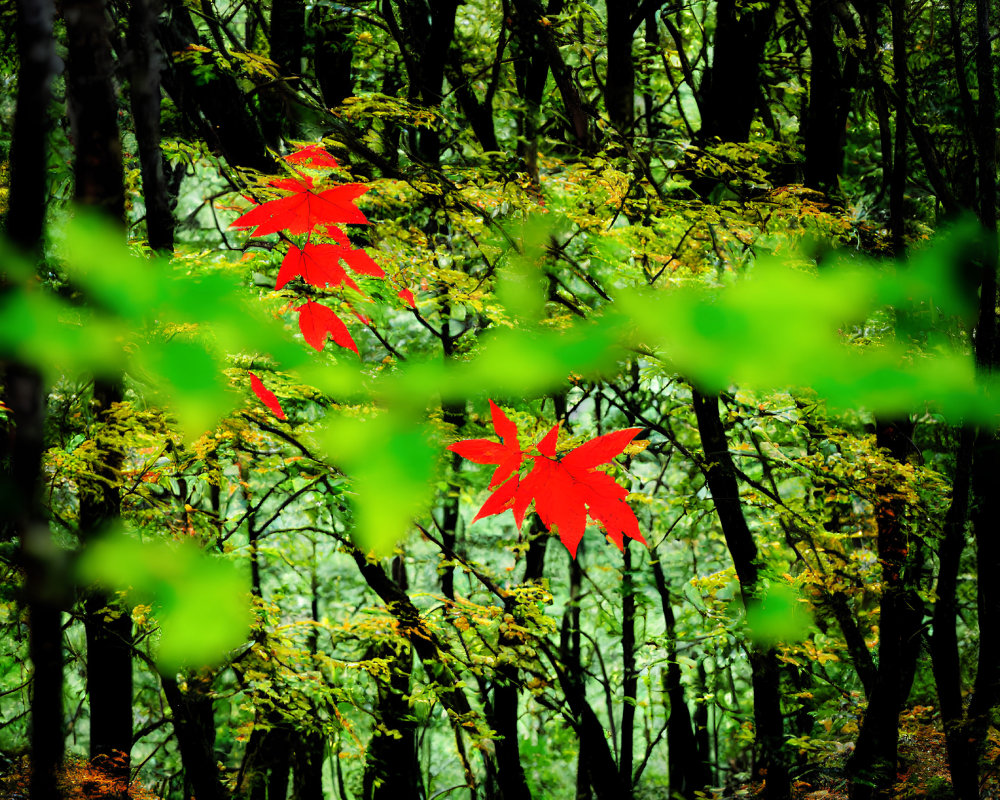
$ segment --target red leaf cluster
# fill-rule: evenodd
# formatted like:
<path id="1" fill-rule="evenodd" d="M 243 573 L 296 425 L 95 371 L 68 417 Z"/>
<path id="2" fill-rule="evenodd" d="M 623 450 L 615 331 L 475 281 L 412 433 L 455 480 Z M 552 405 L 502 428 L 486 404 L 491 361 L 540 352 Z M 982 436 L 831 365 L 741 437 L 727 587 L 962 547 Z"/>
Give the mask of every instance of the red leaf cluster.
<path id="1" fill-rule="evenodd" d="M 347 224 L 365 224 L 369 221 L 354 203 L 369 188 L 360 184 L 345 184 L 321 190 L 315 186 L 313 178 L 296 170 L 298 177 L 273 179 L 269 182 L 272 187 L 288 192 L 285 196 L 256 205 L 233 222 L 230 227 L 250 230 L 250 235 L 257 237 L 282 232 L 286 235 L 306 235 L 306 241 L 300 246 L 290 242 L 277 277 L 275 289 L 279 290 L 298 277 L 307 285 L 321 289 L 345 287 L 363 294 L 344 265 L 355 274 L 383 278 L 388 277 L 364 249 L 354 248 L 341 226 Z M 334 311 L 322 303 L 308 300 L 296 307 L 300 330 L 306 342 L 318 350 L 323 350 L 328 336 L 340 346 L 358 353 L 358 348 L 347 326 Z M 323 169 L 338 167 L 336 160 L 319 145 L 308 145 L 284 157 L 285 163 Z M 251 388 L 266 406 L 281 419 L 286 418 L 277 399 L 256 376 L 251 375 Z M 416 308 L 413 293 L 404 287 L 397 294 L 411 307 Z M 314 243 L 311 236 L 318 231 L 336 243 Z M 364 324 L 371 325 L 369 318 L 351 308 L 352 313 Z"/>
<path id="2" fill-rule="evenodd" d="M 472 522 L 511 509 L 519 529 L 532 502 L 541 521 L 550 531 L 557 530 L 561 540 L 574 558 L 584 534 L 588 515 L 619 548 L 623 549 L 625 536 L 645 544 L 635 514 L 625 501 L 628 491 L 607 474 L 595 469 L 618 456 L 641 429 L 630 428 L 595 438 L 560 456 L 556 452 L 558 424 L 535 446 L 534 451 L 522 449 L 515 424 L 490 400 L 493 427 L 501 442 L 482 439 L 465 440 L 450 445 L 448 449 L 475 463 L 497 465 L 489 485 L 493 491 Z M 520 469 L 529 462 L 532 469 L 522 479 Z"/>

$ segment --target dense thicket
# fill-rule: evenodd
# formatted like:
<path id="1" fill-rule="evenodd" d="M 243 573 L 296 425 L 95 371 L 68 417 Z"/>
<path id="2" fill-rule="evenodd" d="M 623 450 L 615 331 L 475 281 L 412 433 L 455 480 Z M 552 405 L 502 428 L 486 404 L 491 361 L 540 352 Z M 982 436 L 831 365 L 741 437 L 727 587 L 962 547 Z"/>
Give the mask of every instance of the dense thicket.
<path id="1" fill-rule="evenodd" d="M 432 502 L 381 559 L 357 533 L 356 493 L 400 474 L 355 479 L 356 462 L 396 464 L 375 445 L 325 459 L 316 431 L 330 415 L 368 419 L 385 397 L 358 404 L 305 385 L 264 354 L 230 353 L 226 378 L 248 402 L 197 438 L 159 404 L 143 374 L 62 372 L 0 351 L 0 628 L 0 786 L 46 800 L 83 788 L 123 796 L 128 775 L 162 798 L 285 800 L 424 798 L 692 798 L 747 788 L 774 800 L 824 791 L 860 798 L 929 795 L 974 800 L 993 778 L 1000 683 L 999 445 L 994 426 L 944 417 L 932 407 L 832 410 L 807 386 L 776 392 L 731 382 L 725 357 L 706 348 L 684 357 L 718 361 L 718 380 L 678 373 L 670 352 L 637 346 L 603 377 L 555 374 L 545 395 L 492 397 L 534 442 L 560 422 L 560 448 L 627 426 L 643 430 L 612 473 L 626 487 L 648 546 L 629 540 L 620 553 L 592 526 L 574 559 L 534 514 L 516 531 L 505 514 L 471 524 L 492 473 L 443 450 L 450 441 L 493 436 L 485 395 L 473 386 L 423 407 L 442 449 Z M 115 0 L 20 0 L 0 5 L 0 210 L 10 245 L 34 264 L 33 288 L 80 308 L 103 305 L 62 270 L 52 250 L 73 203 L 98 209 L 137 252 L 166 252 L 185 276 L 234 275 L 264 309 L 292 324 L 291 301 L 320 298 L 343 313 L 371 379 L 420 361 L 467 362 L 496 330 L 533 326 L 556 332 L 609 311 L 624 288 L 728 287 L 774 252 L 808 273 L 823 269 L 829 254 L 901 260 L 964 214 L 978 218 L 986 243 L 947 265 L 968 315 L 939 314 L 936 300 L 843 322 L 843 347 L 871 350 L 902 341 L 916 362 L 948 345 L 969 354 L 985 380 L 997 365 L 997 20 L 989 0 L 703 1 L 382 0 L 375 2 Z M 69 561 L 111 525 L 147 542 L 189 540 L 244 570 L 255 616 L 248 639 L 221 663 L 159 670 L 161 606 L 70 581 Z M 318 173 L 281 157 L 315 143 L 339 160 L 328 181 L 368 186 L 359 204 L 372 224 L 349 232 L 387 275 L 357 280 L 369 303 L 347 288 L 271 287 L 294 235 L 251 239 L 227 225 L 254 200 L 274 198 L 273 178 Z M 248 392 L 250 368 L 275 392 L 288 419 L 277 419 Z M 55 779 L 64 748 L 93 760 Z M 14 290 L 13 260 L 0 265 L 0 306 Z M 354 354 L 327 346 L 315 363 L 342 364 Z M 494 366 L 516 373 L 541 363 L 527 355 Z M 725 318 L 707 315 L 700 324 L 725 330 Z M 149 336 L 184 336 L 183 324 Z"/>

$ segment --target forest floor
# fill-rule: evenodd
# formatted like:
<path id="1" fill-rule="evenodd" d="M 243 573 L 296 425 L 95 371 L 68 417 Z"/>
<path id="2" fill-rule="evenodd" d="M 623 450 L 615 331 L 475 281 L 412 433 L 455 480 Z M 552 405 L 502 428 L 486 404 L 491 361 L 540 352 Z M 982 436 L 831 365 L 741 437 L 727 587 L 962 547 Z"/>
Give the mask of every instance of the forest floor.
<path id="1" fill-rule="evenodd" d="M 931 707 L 917 706 L 904 712 L 900 717 L 899 768 L 893 796 L 900 799 L 948 800 L 953 797 L 944 736 L 939 719 Z M 122 797 L 121 785 L 82 758 L 70 757 L 67 761 L 67 771 L 60 785 L 65 800 L 101 800 Z M 848 784 L 843 774 L 849 749 L 824 761 L 817 771 L 821 776 L 811 781 L 799 780 L 793 784 L 793 800 L 848 800 Z M 993 731 L 988 741 L 980 800 L 1000 800 L 1000 739 Z M 9 764 L 0 775 L 0 800 L 26 800 L 29 767 L 26 757 Z M 746 784 L 729 791 L 713 793 L 712 800 L 742 800 L 760 795 L 761 786 Z M 128 796 L 133 800 L 157 800 L 156 796 L 137 781 L 132 782 Z"/>
<path id="2" fill-rule="evenodd" d="M 900 717 L 899 763 L 893 796 L 902 800 L 921 798 L 928 800 L 948 800 L 953 797 L 945 740 L 939 717 L 931 707 L 917 706 L 904 712 Z M 849 800 L 848 782 L 842 773 L 848 757 L 839 755 L 823 763 L 820 772 L 824 777 L 809 781 L 802 780 L 794 782 L 792 795 L 795 800 Z M 980 795 L 981 800 L 1000 800 L 1000 746 L 993 733 L 988 742 Z M 725 800 L 757 796 L 760 792 L 760 786 L 743 786 L 732 793 L 723 795 L 719 800 Z"/>

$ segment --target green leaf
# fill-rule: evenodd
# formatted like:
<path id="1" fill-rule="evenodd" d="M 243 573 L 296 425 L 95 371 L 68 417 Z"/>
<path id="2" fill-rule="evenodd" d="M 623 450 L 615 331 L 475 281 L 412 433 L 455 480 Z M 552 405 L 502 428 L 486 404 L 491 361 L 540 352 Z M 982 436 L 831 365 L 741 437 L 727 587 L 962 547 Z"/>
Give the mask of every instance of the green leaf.
<path id="1" fill-rule="evenodd" d="M 248 582 L 240 570 L 220 557 L 210 557 L 193 544 L 143 543 L 120 533 L 99 539 L 88 546 L 78 562 L 78 578 L 86 584 L 96 583 L 113 590 L 126 591 L 131 603 L 149 603 L 160 626 L 159 645 L 155 654 L 156 665 L 165 674 L 171 674 L 185 666 L 195 667 L 220 662 L 230 650 L 246 640 L 250 621 Z"/>

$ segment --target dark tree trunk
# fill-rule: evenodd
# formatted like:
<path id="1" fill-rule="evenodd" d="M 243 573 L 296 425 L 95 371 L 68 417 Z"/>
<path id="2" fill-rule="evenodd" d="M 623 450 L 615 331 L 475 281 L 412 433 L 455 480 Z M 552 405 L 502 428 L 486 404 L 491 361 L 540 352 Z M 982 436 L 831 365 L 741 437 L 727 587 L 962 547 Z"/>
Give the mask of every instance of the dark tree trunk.
<path id="1" fill-rule="evenodd" d="M 995 476 L 1000 473 L 1000 439 L 994 430 L 985 429 L 979 431 L 974 448 L 971 483 L 972 493 L 971 519 L 977 549 L 979 652 L 975 684 L 968 708 L 965 745 L 974 760 L 981 755 L 993 710 L 1000 701 L 1000 586 L 994 578 L 1000 571 L 1000 542 L 996 534 L 1000 510 L 1000 494 L 996 491 Z M 996 201 L 997 137 L 995 63 L 992 54 L 990 4 L 985 0 L 976 0 L 976 69 L 979 99 L 976 136 L 978 185 L 978 215 L 986 232 L 980 292 L 979 318 L 975 334 L 975 355 L 980 374 L 993 378 L 998 366 L 997 337 L 997 271 L 998 255 Z"/>
<path id="2" fill-rule="evenodd" d="M 208 146 L 219 153 L 230 165 L 251 168 L 266 173 L 272 171 L 275 166 L 267 151 L 264 139 L 257 121 L 248 108 L 245 97 L 234 79 L 222 73 L 216 73 L 205 83 L 198 82 L 188 65 L 170 63 L 170 68 L 163 74 L 163 85 L 182 115 L 189 120 L 194 120 Z M 202 45 L 198 32 L 181 0 L 166 0 L 167 20 L 158 29 L 161 46 L 168 55 L 186 49 L 190 44 Z"/>
<path id="3" fill-rule="evenodd" d="M 693 728 L 682 682 L 676 642 L 675 621 L 671 596 L 659 559 L 654 551 L 651 564 L 664 618 L 667 641 L 667 666 L 664 676 L 664 691 L 669 704 L 669 713 L 667 735 L 669 794 L 690 800 L 712 782 L 707 747 L 702 748 Z"/>
<path id="4" fill-rule="evenodd" d="M 316 34 L 313 44 L 313 69 L 324 103 L 328 107 L 335 107 L 354 94 L 352 70 L 353 42 L 353 16 L 335 11 L 326 14 L 321 21 L 313 23 Z M 321 13 L 325 10 L 317 8 L 313 13 Z"/>
<path id="5" fill-rule="evenodd" d="M 325 758 L 325 739 L 320 733 L 311 731 L 297 733 L 292 750 L 292 764 L 293 776 L 291 800 L 324 800 L 323 787 L 323 766 Z"/>
<path id="6" fill-rule="evenodd" d="M 876 509 L 878 555 L 882 568 L 882 596 L 880 604 L 878 664 L 876 679 L 849 768 L 853 783 L 851 794 L 853 798 L 890 798 L 895 780 L 898 742 L 898 718 L 909 693 L 919 648 L 923 606 L 915 587 L 913 576 L 903 574 L 907 564 L 916 560 L 910 557 L 904 519 L 905 508 L 901 500 L 893 495 L 891 487 L 879 485 Z M 879 446 L 887 449 L 894 459 L 903 462 L 912 451 L 913 424 L 903 420 L 876 420 L 876 441 Z"/>
<path id="7" fill-rule="evenodd" d="M 491 699 L 487 713 L 489 725 L 499 736 L 495 743 L 496 753 L 497 785 L 499 789 L 498 800 L 531 800 L 532 796 L 526 780 L 520 754 L 517 722 L 519 705 L 518 670 L 507 663 L 498 668 L 493 685 Z M 514 641 L 500 642 L 505 646 L 514 646 Z"/>
<path id="8" fill-rule="evenodd" d="M 295 76 L 300 73 L 304 37 L 305 5 L 303 0 L 273 0 L 271 7 L 270 30 L 270 56 L 286 75 Z"/>
<path id="9" fill-rule="evenodd" d="M 24 593 L 29 629 L 29 657 L 32 665 L 29 799 L 34 800 L 60 800 L 57 777 L 62 768 L 64 747 L 61 607 L 65 606 L 65 579 L 58 572 L 55 549 L 39 496 L 39 480 L 44 442 L 45 396 L 41 375 L 36 369 L 22 364 L 0 362 L 0 382 L 13 424 L 3 432 L 0 454 L 10 469 L 0 476 L 0 531 L 3 539 L 18 537 L 24 575 Z M 52 78 L 56 65 L 53 31 L 54 6 L 46 0 L 19 0 L 16 7 L 16 32 L 19 63 L 18 87 L 11 152 L 11 181 L 5 233 L 27 258 L 40 257 L 47 191 L 47 160 Z M 13 290 L 0 277 L 0 299 Z"/>
<path id="10" fill-rule="evenodd" d="M 290 93 L 294 90 L 286 82 L 297 81 L 300 73 L 304 38 L 305 7 L 303 0 L 273 0 L 271 5 L 270 28 L 270 57 L 280 69 L 281 80 L 261 89 L 261 121 L 264 138 L 272 148 L 278 148 L 283 135 L 288 132 L 292 108 L 289 102 Z"/>
<path id="11" fill-rule="evenodd" d="M 132 621 L 129 608 L 118 603 L 106 591 L 93 589 L 85 596 L 83 619 L 87 644 L 87 689 L 90 711 L 90 757 L 119 782 L 124 793 L 130 778 L 130 757 L 133 735 L 132 702 Z M 120 516 L 118 477 L 124 455 L 109 431 L 113 404 L 121 401 L 121 385 L 116 382 L 97 380 L 94 387 L 94 399 L 99 419 L 95 441 L 97 456 L 93 479 L 79 479 L 79 518 L 81 541 L 86 546 Z"/>
<path id="12" fill-rule="evenodd" d="M 918 656 L 923 605 L 916 590 L 914 576 L 903 575 L 909 559 L 907 536 L 903 518 L 905 507 L 889 486 L 879 486 L 876 510 L 878 556 L 882 567 L 882 595 L 880 603 L 878 665 L 875 683 L 849 766 L 852 799 L 891 798 L 895 781 L 898 752 L 898 719 L 909 693 Z M 908 173 L 907 150 L 908 125 L 906 108 L 908 94 L 905 0 L 893 0 L 890 4 L 896 103 L 893 155 L 889 189 L 890 209 L 889 227 L 894 254 L 898 257 L 905 255 L 904 196 Z M 876 440 L 879 447 L 886 448 L 894 459 L 903 462 L 912 451 L 913 424 L 907 420 L 876 419 Z"/>
<path id="13" fill-rule="evenodd" d="M 724 142 L 742 142 L 747 141 L 761 94 L 759 84 L 761 66 L 765 48 L 773 26 L 778 3 L 774 0 L 770 0 L 762 7 L 751 10 L 735 0 L 719 0 L 716 15 L 716 28 L 713 41 L 713 61 L 710 69 L 706 71 L 699 93 L 701 97 L 702 123 L 699 135 L 702 144 L 709 144 L 716 136 Z"/>
<path id="14" fill-rule="evenodd" d="M 525 106 L 525 110 L 518 118 L 518 152 L 532 181 L 538 183 L 537 151 L 538 147 L 537 134 L 539 111 L 549 70 L 547 54 L 538 29 L 538 16 L 531 15 L 534 9 L 541 11 L 539 0 L 520 0 L 513 4 L 513 47 L 515 54 L 513 65 L 517 91 Z M 560 11 L 562 3 L 557 1 L 549 4 L 549 13 L 553 13 L 553 6 Z"/>
<path id="15" fill-rule="evenodd" d="M 837 193 L 838 180 L 843 170 L 848 116 L 852 92 L 857 79 L 858 59 L 849 49 L 841 59 L 835 39 L 836 19 L 834 4 L 838 0 L 816 0 L 809 8 L 809 27 L 807 36 L 811 58 L 808 105 L 804 127 L 804 148 L 805 152 L 804 181 L 805 185 L 828 194 Z M 852 32 L 857 39 L 857 30 Z"/>
<path id="16" fill-rule="evenodd" d="M 602 724 L 586 699 L 585 688 L 582 681 L 567 670 L 561 670 L 559 674 L 561 685 L 570 709 L 576 718 L 576 729 L 580 750 L 580 767 L 585 774 L 597 800 L 616 800 L 628 796 L 626 785 L 622 782 Z M 579 783 L 576 797 L 580 796 Z"/>
<path id="17" fill-rule="evenodd" d="M 411 690 L 412 651 L 405 644 L 399 652 L 391 652 L 389 645 L 385 651 L 372 653 L 373 657 L 390 658 L 389 677 L 387 681 L 378 680 L 378 701 L 374 712 L 379 724 L 367 746 L 362 795 L 365 800 L 394 800 L 401 797 L 419 797 L 422 784 L 416 748 L 416 725 L 407 697 Z"/>
<path id="18" fill-rule="evenodd" d="M 248 742 L 237 780 L 237 795 L 246 800 L 285 800 L 288 792 L 290 763 L 293 756 L 293 736 L 291 731 L 279 722 L 275 727 L 254 729 Z"/>
<path id="19" fill-rule="evenodd" d="M 440 531 L 443 542 L 448 549 L 454 551 L 458 540 L 458 529 L 460 518 L 459 509 L 460 491 L 458 485 L 453 483 L 450 490 L 444 500 L 441 512 L 441 524 Z M 465 403 L 442 403 L 442 412 L 444 422 L 455 426 L 456 430 L 461 430 L 466 420 Z M 454 566 L 446 566 L 441 573 L 441 592 L 449 600 L 454 601 Z M 451 456 L 451 475 L 457 478 L 463 459 L 454 452 Z M 451 354 L 447 336 L 445 337 L 445 358 L 449 358 Z"/>
<path id="20" fill-rule="evenodd" d="M 65 0 L 61 7 L 66 26 L 68 58 L 67 71 L 67 102 L 75 145 L 75 198 L 78 202 L 98 208 L 110 218 L 119 221 L 124 220 L 124 178 L 119 130 L 117 122 L 118 109 L 112 80 L 113 64 L 109 29 L 104 0 Z"/>
<path id="21" fill-rule="evenodd" d="M 174 677 L 161 676 L 161 683 L 171 714 L 186 780 L 191 787 L 196 800 L 228 800 L 229 795 L 220 778 L 214 751 L 215 725 L 210 712 L 206 717 L 206 698 L 201 695 L 201 680 L 191 680 L 187 691 L 182 691 Z M 211 711 L 211 699 L 207 708 Z"/>
<path id="22" fill-rule="evenodd" d="M 619 769 L 619 779 L 626 791 L 624 798 L 632 798 L 632 775 L 634 751 L 634 729 L 638 675 L 636 669 L 635 616 L 636 608 L 634 578 L 632 568 L 632 553 L 629 539 L 624 544 L 622 582 L 622 655 L 623 677 L 622 688 L 623 698 L 620 727 Z"/>
<path id="23" fill-rule="evenodd" d="M 156 251 L 172 252 L 174 243 L 174 221 L 172 207 L 164 175 L 164 162 L 161 147 L 160 125 L 161 105 L 160 77 L 163 66 L 163 59 L 156 40 L 156 22 L 162 4 L 160 0 L 134 0 L 130 3 L 129 18 L 128 44 L 132 59 L 130 97 L 139 155 L 146 216 L 147 237 L 151 248 Z"/>
<path id="24" fill-rule="evenodd" d="M 388 0 L 383 0 L 383 14 L 404 55 L 409 82 L 409 98 L 428 108 L 437 108 L 442 103 L 445 68 L 449 58 L 449 50 L 453 41 L 458 0 L 398 0 L 399 20 L 398 25 Z M 416 151 L 421 160 L 434 166 L 440 161 L 441 149 L 440 134 L 436 129 L 420 130 L 416 135 Z"/>
<path id="25" fill-rule="evenodd" d="M 634 117 L 635 72 L 632 48 L 636 22 L 633 18 L 636 0 L 619 0 L 607 3 L 607 70 L 604 95 L 606 109 L 612 125 L 625 137 L 631 139 Z"/>
<path id="26" fill-rule="evenodd" d="M 109 21 L 104 0 L 67 0 L 62 6 L 67 35 L 67 101 L 75 143 L 75 198 L 78 203 L 96 209 L 120 225 L 124 222 L 124 176 L 113 71 Z M 110 615 L 105 609 L 115 604 L 111 596 L 103 590 L 92 590 L 85 599 L 83 619 L 87 643 L 87 689 L 90 711 L 90 757 L 119 783 L 123 796 L 129 781 L 133 727 L 132 714 L 132 623 L 129 608 L 116 608 Z M 94 384 L 94 402 L 99 422 L 95 439 L 97 458 L 93 478 L 79 480 L 79 518 L 81 542 L 85 545 L 119 517 L 120 503 L 117 485 L 123 454 L 107 426 L 114 404 L 122 400 L 121 382 L 97 378 Z"/>
<path id="27" fill-rule="evenodd" d="M 736 473 L 718 406 L 718 396 L 704 394 L 692 388 L 692 398 L 703 450 L 707 464 L 706 480 L 739 581 L 744 605 L 747 609 L 757 601 L 758 578 L 757 549 L 742 510 Z M 764 796 L 769 800 L 784 800 L 790 796 L 788 761 L 785 749 L 778 662 L 772 649 L 753 644 L 750 650 L 750 658 L 758 767 L 756 778 L 765 780 Z"/>
<path id="28" fill-rule="evenodd" d="M 400 797 L 421 797 L 422 784 L 416 746 L 416 723 L 407 698 L 411 691 L 411 677 L 413 662 L 412 649 L 408 642 L 379 644 L 372 648 L 369 657 L 385 658 L 388 663 L 388 679 L 378 679 L 378 700 L 375 711 L 375 719 L 379 722 L 367 747 L 362 794 L 363 800 L 393 800 Z M 407 580 L 404 562 L 398 556 L 393 563 L 393 585 L 405 595 Z"/>
<path id="29" fill-rule="evenodd" d="M 961 667 L 957 630 L 957 588 L 960 563 L 965 544 L 966 528 L 969 513 L 970 485 L 975 431 L 967 426 L 962 429 L 952 484 L 952 500 L 945 518 L 938 556 L 939 564 L 930 648 L 939 705 L 945 735 L 953 789 L 958 800 L 978 800 L 978 772 L 975 755 L 969 748 L 963 728 L 964 716 Z"/>
<path id="30" fill-rule="evenodd" d="M 908 171 L 907 143 L 909 123 L 908 101 L 907 26 L 906 14 L 907 10 L 906 0 L 891 0 L 891 30 L 893 50 L 893 66 L 896 101 L 892 172 L 889 192 L 890 208 L 890 232 L 893 251 L 899 258 L 905 251 L 905 215 L 904 202 Z"/>
<path id="31" fill-rule="evenodd" d="M 520 56 L 515 66 L 519 86 L 528 105 L 524 121 L 526 138 L 525 157 L 529 162 L 529 172 L 534 176 L 538 169 L 533 160 L 537 157 L 536 128 L 537 113 L 545 87 L 547 76 L 550 69 L 561 98 L 572 141 L 584 152 L 592 150 L 588 120 L 579 91 L 571 73 L 564 60 L 550 28 L 544 22 L 545 15 L 558 14 L 565 4 L 560 0 L 551 0 L 544 9 L 540 0 L 513 0 L 515 24 Z"/>
<path id="32" fill-rule="evenodd" d="M 17 0 L 16 28 L 18 63 L 18 89 L 10 157 L 10 188 L 9 205 L 5 220 L 6 236 L 26 253 L 36 254 L 40 246 L 44 224 L 48 183 L 47 176 L 47 159 L 50 122 L 51 84 L 56 68 L 55 46 L 52 29 L 54 5 L 46 0 Z M 0 503 L 0 507 L 7 507 L 7 503 Z M 16 503 L 16 496 L 9 502 Z"/>

